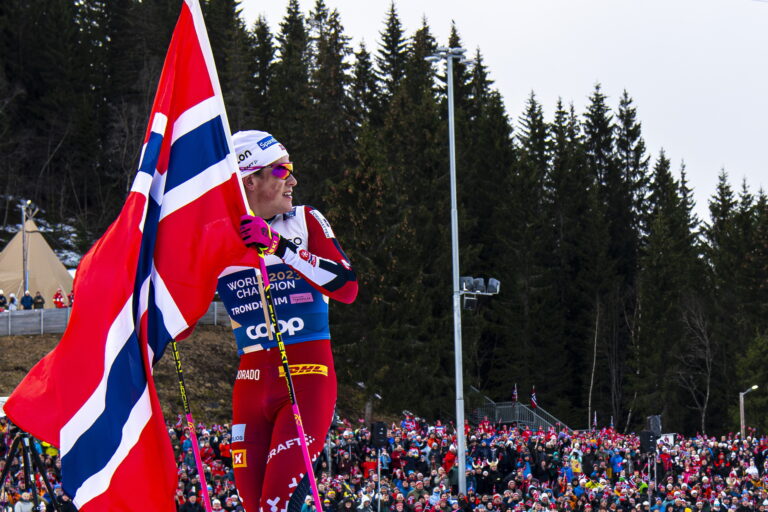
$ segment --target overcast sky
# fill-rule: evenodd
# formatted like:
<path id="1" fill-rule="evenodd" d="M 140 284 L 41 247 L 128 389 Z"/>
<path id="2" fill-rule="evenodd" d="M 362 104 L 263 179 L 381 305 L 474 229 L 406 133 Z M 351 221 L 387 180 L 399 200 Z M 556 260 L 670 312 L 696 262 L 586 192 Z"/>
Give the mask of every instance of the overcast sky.
<path id="1" fill-rule="evenodd" d="M 768 71 L 768 1 L 750 0 L 477 0 L 401 0 L 395 4 L 408 36 L 412 35 L 425 16 L 439 44 L 446 44 L 452 19 L 456 23 L 464 45 L 472 54 L 479 46 L 495 84 L 503 96 L 510 117 L 516 121 L 530 92 L 534 90 L 550 121 L 558 96 L 582 113 L 595 84 L 600 82 L 611 106 L 616 107 L 622 91 L 626 89 L 635 102 L 648 149 L 654 160 L 663 147 L 677 172 L 683 160 L 696 197 L 699 218 L 708 219 L 707 200 L 713 194 L 719 170 L 724 167 L 735 190 L 745 178 L 753 192 L 768 184 L 764 174 L 768 168 Z M 352 37 L 355 49 L 362 40 L 372 52 L 377 50 L 390 0 L 325 0 L 328 7 L 339 11 L 346 33 Z M 260 13 L 265 15 L 275 33 L 285 13 L 288 0 L 241 0 L 243 14 L 250 25 Z M 305 14 L 314 6 L 314 0 L 299 0 Z"/>

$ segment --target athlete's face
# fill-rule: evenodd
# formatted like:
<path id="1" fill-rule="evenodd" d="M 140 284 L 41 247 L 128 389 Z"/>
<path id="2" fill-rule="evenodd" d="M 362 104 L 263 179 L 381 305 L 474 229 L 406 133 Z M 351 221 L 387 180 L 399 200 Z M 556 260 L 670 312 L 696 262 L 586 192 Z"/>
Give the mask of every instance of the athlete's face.
<path id="1" fill-rule="evenodd" d="M 293 205 L 293 189 L 298 182 L 292 173 L 287 179 L 281 179 L 273 175 L 271 166 L 289 162 L 289 157 L 285 156 L 277 160 L 268 166 L 255 173 L 243 178 L 243 183 L 250 208 L 254 211 L 254 215 L 267 219 L 271 218 L 276 215 L 290 211 Z"/>

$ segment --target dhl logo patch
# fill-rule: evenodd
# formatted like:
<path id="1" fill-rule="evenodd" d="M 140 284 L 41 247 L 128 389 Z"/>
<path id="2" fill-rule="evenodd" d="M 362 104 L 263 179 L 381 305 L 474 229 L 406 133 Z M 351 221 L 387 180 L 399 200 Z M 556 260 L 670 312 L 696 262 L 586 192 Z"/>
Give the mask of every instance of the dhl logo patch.
<path id="1" fill-rule="evenodd" d="M 305 375 L 319 375 L 328 376 L 328 368 L 326 365 L 318 364 L 295 364 L 293 365 L 289 365 L 289 369 L 292 376 Z M 284 368 L 280 366 L 279 371 L 279 376 L 284 378 L 285 374 Z"/>

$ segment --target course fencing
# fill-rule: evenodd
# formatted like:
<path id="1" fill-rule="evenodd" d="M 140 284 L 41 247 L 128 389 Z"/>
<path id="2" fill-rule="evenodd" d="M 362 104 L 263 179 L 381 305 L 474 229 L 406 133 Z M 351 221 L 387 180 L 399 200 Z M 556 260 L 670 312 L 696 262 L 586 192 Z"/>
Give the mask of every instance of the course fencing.
<path id="1" fill-rule="evenodd" d="M 56 334 L 63 333 L 69 321 L 71 314 L 71 308 L 62 308 L 60 309 L 48 309 L 5 311 L 0 314 L 0 336 L 21 335 Z M 206 313 L 198 323 L 208 325 L 230 325 L 226 310 L 221 301 L 213 301 L 209 307 Z"/>

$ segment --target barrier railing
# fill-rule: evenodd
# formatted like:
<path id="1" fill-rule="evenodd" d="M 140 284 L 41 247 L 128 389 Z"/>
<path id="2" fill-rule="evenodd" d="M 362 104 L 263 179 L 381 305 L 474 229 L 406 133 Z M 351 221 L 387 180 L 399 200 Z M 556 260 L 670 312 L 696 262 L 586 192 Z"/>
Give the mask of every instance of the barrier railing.
<path id="1" fill-rule="evenodd" d="M 539 407 L 534 410 L 518 402 L 500 402 L 493 405 L 487 405 L 481 406 L 475 409 L 472 414 L 474 421 L 478 422 L 487 416 L 489 420 L 495 423 L 515 423 L 519 425 L 526 425 L 535 430 L 541 427 L 546 430 L 552 427 L 559 431 L 561 430 L 572 431 L 568 426 L 546 411 Z"/>
<path id="2" fill-rule="evenodd" d="M 62 308 L 60 309 L 48 309 L 5 311 L 0 314 L 0 336 L 48 334 L 59 334 L 64 332 L 68 323 L 71 313 L 71 308 Z M 211 303 L 206 313 L 198 323 L 208 325 L 229 325 L 229 320 L 225 308 L 221 302 L 217 301 Z"/>

